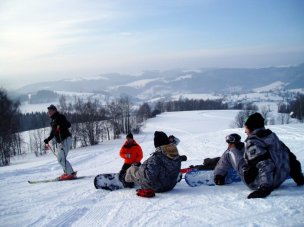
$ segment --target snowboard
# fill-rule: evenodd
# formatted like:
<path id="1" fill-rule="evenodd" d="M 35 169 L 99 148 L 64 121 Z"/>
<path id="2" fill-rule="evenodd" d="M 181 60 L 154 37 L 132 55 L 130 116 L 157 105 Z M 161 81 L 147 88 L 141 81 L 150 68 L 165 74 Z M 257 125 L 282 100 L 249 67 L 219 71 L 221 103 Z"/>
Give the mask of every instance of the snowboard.
<path id="1" fill-rule="evenodd" d="M 123 184 L 119 179 L 119 173 L 106 173 L 104 174 L 100 174 L 96 176 L 94 180 L 94 184 L 96 189 L 103 189 L 112 191 L 121 189 L 125 188 Z"/>
<path id="2" fill-rule="evenodd" d="M 213 170 L 199 170 L 193 169 L 193 170 L 186 172 L 184 178 L 187 184 L 192 187 L 201 186 L 199 185 L 215 186 L 214 179 L 214 174 Z M 235 182 L 240 182 L 241 180 L 236 171 L 232 170 L 233 171 L 229 171 L 225 179 L 225 184 L 229 184 Z"/>

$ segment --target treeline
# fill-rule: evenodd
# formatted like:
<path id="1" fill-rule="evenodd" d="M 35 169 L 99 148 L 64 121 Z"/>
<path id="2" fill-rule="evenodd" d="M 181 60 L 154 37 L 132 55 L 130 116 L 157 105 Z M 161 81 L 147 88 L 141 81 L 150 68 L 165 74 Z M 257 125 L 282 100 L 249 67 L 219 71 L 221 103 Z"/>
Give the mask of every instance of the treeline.
<path id="1" fill-rule="evenodd" d="M 20 103 L 19 102 L 15 102 L 9 99 L 7 95 L 6 91 L 0 88 L 0 157 L 0 166 L 5 165 L 10 165 L 10 159 L 11 155 L 21 154 L 21 149 L 20 145 L 21 143 L 19 134 L 17 132 L 19 128 L 18 116 Z"/>
<path id="2" fill-rule="evenodd" d="M 169 101 L 165 102 L 163 101 L 159 101 L 154 105 L 150 105 L 147 103 L 143 103 L 138 109 L 136 115 L 138 122 L 142 122 L 161 113 L 166 112 L 182 111 L 203 110 L 211 110 L 228 109 L 228 105 L 224 103 L 221 99 L 215 100 L 205 100 L 185 99 L 179 99 L 181 100 L 173 101 Z"/>
<path id="3" fill-rule="evenodd" d="M 116 134 L 125 133 L 131 130 L 138 131 L 138 126 L 132 127 L 130 125 L 130 116 L 136 116 L 136 122 L 140 123 L 151 117 L 153 117 L 163 112 L 183 111 L 200 110 L 205 110 L 226 109 L 229 107 L 221 101 L 223 100 L 199 100 L 187 99 L 174 101 L 162 102 L 160 101 L 156 103 L 153 110 L 148 103 L 145 103 L 140 106 L 138 110 L 131 113 L 131 109 L 133 109 L 133 105 L 130 101 L 128 97 L 125 97 L 109 102 L 105 105 L 101 105 L 98 100 L 90 100 L 86 102 L 80 99 L 76 100 L 75 104 L 67 103 L 65 97 L 61 95 L 60 100 L 60 104 L 58 108 L 61 112 L 65 114 L 67 118 L 73 124 L 84 123 L 89 121 L 96 122 L 105 120 L 109 120 L 113 124 L 113 128 L 115 128 Z M 25 131 L 48 127 L 50 120 L 46 112 L 31 112 L 33 113 L 19 114 L 20 132 Z"/>
<path id="4" fill-rule="evenodd" d="M 72 123 L 71 129 L 73 144 L 73 148 L 84 146 L 94 145 L 107 140 L 118 138 L 120 134 L 131 132 L 139 132 L 140 124 L 137 120 L 134 106 L 128 97 L 124 97 L 109 101 L 104 105 L 97 100 L 92 100 L 84 101 L 80 99 L 75 99 L 74 104 L 68 103 L 63 95 L 59 100 L 58 111 L 66 115 L 67 119 Z M 5 165 L 9 165 L 11 156 L 25 153 L 28 151 L 33 152 L 37 155 L 42 154 L 44 149 L 44 145 L 43 141 L 49 134 L 50 130 L 49 125 L 50 119 L 47 115 L 46 111 L 41 113 L 40 112 L 23 114 L 19 111 L 20 103 L 9 99 L 5 90 L 0 89 L 0 119 L 1 123 L 0 132 L 0 166 Z M 27 130 L 29 134 L 29 142 L 20 140 L 20 133 Z"/>
<path id="5" fill-rule="evenodd" d="M 139 130 L 139 124 L 136 120 L 135 114 L 132 112 L 133 106 L 128 97 L 124 97 L 110 101 L 105 105 L 101 104 L 98 99 L 84 101 L 81 99 L 76 99 L 74 103 L 67 103 L 65 97 L 60 97 L 58 108 L 59 112 L 63 113 L 71 123 L 72 143 L 73 148 L 99 144 L 105 140 L 115 139 L 119 137 L 120 134 L 125 134 L 131 131 L 135 132 Z M 38 144 L 30 150 L 39 153 L 39 149 L 43 149 L 43 144 L 39 144 L 48 134 L 50 129 L 45 132 L 45 127 L 49 127 L 50 120 L 48 116 L 45 119 L 46 113 L 33 113 L 31 114 L 26 114 L 21 117 L 21 124 L 36 130 L 32 132 L 32 139 L 31 144 Z M 31 118 L 32 122 L 36 120 L 34 124 L 28 126 L 27 118 Z M 42 128 L 42 125 L 44 129 L 42 131 L 37 129 Z M 29 129 L 24 128 L 27 132 Z"/>
<path id="6" fill-rule="evenodd" d="M 158 102 L 154 105 L 143 103 L 141 106 L 137 107 L 131 102 L 129 97 L 123 97 L 109 101 L 105 104 L 100 103 L 98 99 L 84 101 L 81 99 L 75 99 L 73 103 L 67 103 L 66 98 L 62 95 L 59 100 L 58 110 L 65 115 L 72 125 L 70 129 L 72 134 L 73 148 L 98 144 L 106 140 L 114 139 L 118 138 L 120 134 L 125 134 L 129 132 L 138 133 L 143 124 L 147 119 L 155 116 L 163 112 L 192 110 L 215 109 L 226 109 L 227 105 L 223 104 L 221 100 L 183 100 L 163 102 Z M 49 124 L 50 120 L 46 112 L 40 112 L 21 114 L 19 110 L 19 103 L 14 103 L 7 98 L 6 94 L 3 90 L 2 93 L 7 101 L 11 102 L 11 106 L 15 106 L 15 112 L 7 111 L 13 115 L 10 116 L 16 124 L 6 127 L 14 130 L 10 132 L 5 132 L 11 136 L 14 146 L 10 145 L 10 147 L 1 153 L 6 155 L 0 165 L 9 165 L 9 157 L 17 154 L 26 153 L 25 149 L 22 152 L 22 147 L 26 147 L 28 151 L 34 152 L 37 156 L 44 153 L 44 145 L 43 141 L 49 134 Z M 21 145 L 27 142 L 20 140 L 20 133 L 28 130 L 29 136 L 29 142 L 25 146 Z M 3 116 L 5 119 L 9 116 Z"/>
<path id="7" fill-rule="evenodd" d="M 220 99 L 216 100 L 205 100 L 183 99 L 172 101 L 160 101 L 154 104 L 144 103 L 138 107 L 133 104 L 129 97 L 123 97 L 107 101 L 105 104 L 96 99 L 84 101 L 84 100 L 75 98 L 74 103 L 67 103 L 66 98 L 62 95 L 59 100 L 58 110 L 65 115 L 72 124 L 71 128 L 73 148 L 98 144 L 106 140 L 114 139 L 118 138 L 120 134 L 125 134 L 129 132 L 138 133 L 146 120 L 163 112 L 201 110 L 209 110 L 228 109 L 228 105 Z M 0 89 L 0 159 L 0 165 L 9 165 L 11 156 L 19 155 L 28 151 L 33 152 L 38 155 L 43 153 L 44 146 L 43 141 L 49 134 L 49 124 L 50 120 L 46 112 L 27 113 L 23 114 L 19 112 L 20 103 L 12 101 L 8 98 L 5 90 Z M 304 95 L 298 95 L 297 99 L 289 105 L 284 107 L 293 112 L 298 119 L 303 120 L 304 106 Z M 253 105 L 236 104 L 234 108 L 241 108 L 245 110 L 240 114 L 235 122 L 242 126 L 245 117 L 251 113 L 257 111 L 257 107 Z M 20 132 L 28 131 L 30 139 L 29 143 L 21 140 Z M 261 111 L 266 120 L 270 110 L 266 108 Z"/>
<path id="8" fill-rule="evenodd" d="M 287 113 L 292 115 L 290 116 L 298 119 L 303 122 L 304 118 L 304 94 L 297 94 L 296 98 L 295 100 L 290 102 L 291 103 L 280 103 L 278 107 L 278 112 L 281 113 Z"/>
<path id="9" fill-rule="evenodd" d="M 228 105 L 224 103 L 222 99 L 211 100 L 207 99 L 208 100 L 190 99 L 179 99 L 181 100 L 162 102 L 158 102 L 155 107 L 156 112 L 157 111 L 164 112 L 185 111 L 200 110 L 213 110 L 228 109 Z"/>
<path id="10" fill-rule="evenodd" d="M 237 128 L 243 127 L 244 124 L 248 116 L 252 114 L 257 111 L 261 113 L 261 114 L 265 120 L 265 125 L 274 124 L 276 122 L 280 124 L 289 124 L 290 122 L 290 118 L 295 118 L 302 122 L 304 121 L 304 94 L 297 94 L 296 98 L 295 100 L 290 102 L 291 103 L 282 103 L 278 104 L 278 110 L 277 119 L 273 118 L 275 117 L 270 115 L 271 112 L 270 107 L 264 106 L 263 106 L 259 109 L 256 105 L 250 104 L 235 104 L 233 108 L 238 109 L 242 109 L 236 116 L 232 126 L 235 127 L 239 127 Z"/>

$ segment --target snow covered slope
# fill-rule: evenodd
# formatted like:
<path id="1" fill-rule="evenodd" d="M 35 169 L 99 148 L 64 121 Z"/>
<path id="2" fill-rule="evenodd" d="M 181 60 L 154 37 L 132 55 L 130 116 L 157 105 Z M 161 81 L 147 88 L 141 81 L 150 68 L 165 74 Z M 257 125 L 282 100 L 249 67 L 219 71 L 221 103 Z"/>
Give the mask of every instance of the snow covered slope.
<path id="1" fill-rule="evenodd" d="M 134 189 L 127 189 L 111 192 L 95 189 L 93 185 L 93 177 L 99 173 L 118 172 L 123 162 L 119 157 L 118 152 L 124 141 L 123 138 L 118 140 L 106 142 L 100 145 L 73 150 L 69 153 L 69 159 L 80 176 L 92 176 L 87 178 L 73 181 L 29 185 L 26 180 L 53 178 L 61 174 L 62 170 L 52 154 L 38 158 L 34 158 L 29 155 L 23 159 L 13 160 L 11 166 L 0 168 L 0 226 L 118 226 L 304 226 L 304 187 L 296 187 L 292 180 L 287 180 L 279 189 L 274 191 L 268 198 L 249 200 L 245 198 L 251 191 L 241 183 L 237 183 L 224 186 L 204 186 L 193 188 L 188 187 L 184 181 L 179 182 L 172 191 L 165 193 L 159 193 L 152 199 L 137 197 Z M 238 111 L 195 111 L 191 112 L 183 112 L 165 113 L 149 120 L 141 134 L 134 137 L 142 147 L 144 152 L 144 160 L 153 152 L 153 134 L 155 130 L 164 130 L 168 135 L 172 134 L 180 138 L 181 142 L 178 147 L 180 153 L 188 156 L 188 161 L 183 163 L 183 168 L 193 164 L 201 164 L 204 158 L 219 156 L 227 148 L 224 139 L 225 135 L 235 132 L 241 135 L 245 139 L 244 129 L 229 129 L 230 125 Z M 304 165 L 304 128 L 302 123 L 292 125 L 279 125 L 270 127 L 291 149 Z"/>

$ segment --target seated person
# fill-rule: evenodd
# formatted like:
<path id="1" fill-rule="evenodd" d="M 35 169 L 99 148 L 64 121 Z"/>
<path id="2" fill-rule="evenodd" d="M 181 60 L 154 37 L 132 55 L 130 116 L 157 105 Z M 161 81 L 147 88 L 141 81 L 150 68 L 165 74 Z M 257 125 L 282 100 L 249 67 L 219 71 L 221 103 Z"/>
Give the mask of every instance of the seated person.
<path id="1" fill-rule="evenodd" d="M 225 178 L 228 173 L 231 169 L 233 169 L 238 172 L 239 176 L 240 174 L 241 179 L 243 179 L 243 173 L 242 169 L 245 164 L 244 155 L 244 143 L 241 142 L 241 136 L 235 133 L 226 136 L 226 141 L 228 145 L 228 147 L 219 160 L 214 170 L 214 180 L 215 184 L 220 185 L 224 185 L 225 183 Z"/>
<path id="2" fill-rule="evenodd" d="M 127 170 L 125 178 L 126 182 L 138 184 L 142 189 L 150 189 L 156 192 L 163 192 L 172 190 L 176 185 L 181 165 L 181 161 L 179 153 L 175 145 L 170 143 L 167 135 L 163 132 L 159 131 L 155 131 L 154 136 L 154 141 L 155 151 L 143 164 L 139 166 L 133 165 L 129 168 Z"/>
<path id="3" fill-rule="evenodd" d="M 143 154 L 141 146 L 134 140 L 132 132 L 126 135 L 126 140 L 125 142 L 121 148 L 119 153 L 121 158 L 123 158 L 124 162 L 124 163 L 119 173 L 119 177 L 120 181 L 124 184 L 125 187 L 133 187 L 133 183 L 129 184 L 124 181 L 124 178 L 127 170 L 132 164 L 136 165 L 140 165 L 140 163 L 143 157 Z"/>

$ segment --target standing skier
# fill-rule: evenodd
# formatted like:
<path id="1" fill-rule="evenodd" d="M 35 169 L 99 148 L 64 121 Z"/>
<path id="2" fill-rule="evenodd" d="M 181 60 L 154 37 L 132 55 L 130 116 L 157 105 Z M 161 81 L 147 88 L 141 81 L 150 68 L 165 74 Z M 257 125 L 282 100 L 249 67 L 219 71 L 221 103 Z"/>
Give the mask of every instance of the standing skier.
<path id="1" fill-rule="evenodd" d="M 124 163 L 119 173 L 119 179 L 121 180 L 125 187 L 133 187 L 133 183 L 126 183 L 124 179 L 127 170 L 132 164 L 138 166 L 139 166 L 141 161 L 143 157 L 143 154 L 141 146 L 134 140 L 133 135 L 134 134 L 130 133 L 128 134 L 127 134 L 125 143 L 123 145 L 120 150 L 120 157 L 124 159 Z"/>
<path id="2" fill-rule="evenodd" d="M 68 131 L 71 126 L 70 122 L 68 121 L 64 115 L 59 113 L 54 105 L 50 105 L 47 109 L 48 109 L 48 115 L 51 119 L 50 126 L 51 124 L 51 131 L 49 137 L 44 140 L 44 143 L 47 144 L 54 138 L 59 145 L 58 153 L 57 155 L 57 159 L 59 163 L 62 167 L 64 172 L 64 174 L 60 176 L 60 180 L 70 180 L 76 178 L 76 173 L 67 159 L 66 160 L 71 144 L 71 133 Z"/>

